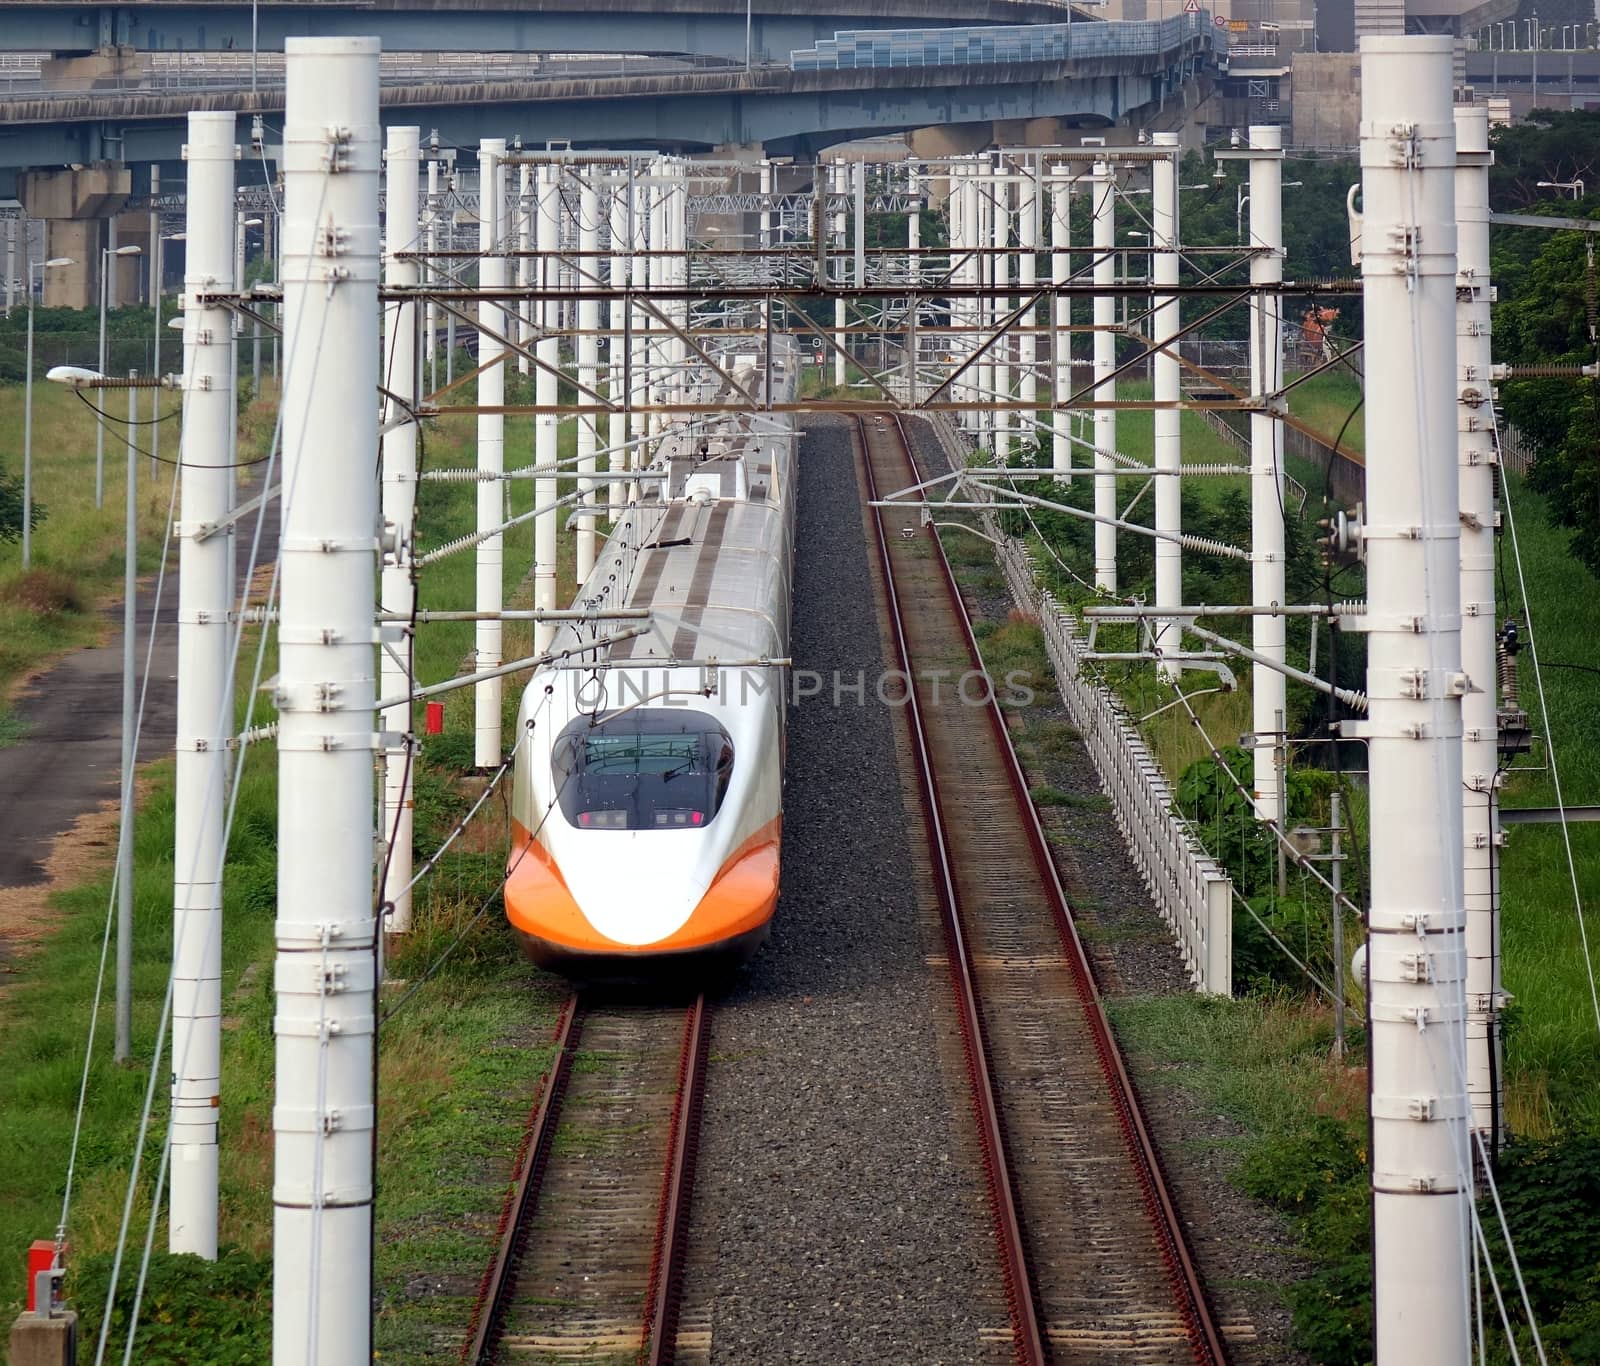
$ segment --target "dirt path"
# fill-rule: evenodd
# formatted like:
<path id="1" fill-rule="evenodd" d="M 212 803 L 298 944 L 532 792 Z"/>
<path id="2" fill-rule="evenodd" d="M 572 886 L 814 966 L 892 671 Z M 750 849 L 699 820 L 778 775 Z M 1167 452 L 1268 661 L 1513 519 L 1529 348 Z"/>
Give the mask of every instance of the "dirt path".
<path id="1" fill-rule="evenodd" d="M 103 644 L 74 652 L 26 685 L 14 700 L 14 713 L 26 728 L 22 740 L 0 751 L 0 919 L 0 986 L 4 983 L 16 959 L 51 923 L 49 899 L 53 891 L 112 858 L 116 843 L 121 732 L 122 606 L 105 609 L 110 631 Z M 138 755 L 141 763 L 171 754 L 175 736 L 177 577 L 169 570 L 157 616 L 155 576 L 142 583 L 137 602 L 137 683 L 143 685 L 152 622 L 156 627 Z M 237 574 L 245 573 L 255 527 L 254 515 L 246 517 L 236 537 Z M 261 561 L 276 556 L 279 506 L 272 501 L 263 531 Z"/>

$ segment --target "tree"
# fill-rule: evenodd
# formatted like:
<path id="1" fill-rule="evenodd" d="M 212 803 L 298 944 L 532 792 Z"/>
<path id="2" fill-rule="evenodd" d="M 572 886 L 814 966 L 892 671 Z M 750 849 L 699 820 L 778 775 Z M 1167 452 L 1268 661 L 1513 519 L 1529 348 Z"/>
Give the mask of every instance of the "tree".
<path id="1" fill-rule="evenodd" d="M 1600 191 L 1600 112 L 1537 110 L 1525 123 L 1494 129 L 1490 141 L 1495 160 L 1490 170 L 1490 206 L 1498 211 L 1511 211 L 1550 201 L 1550 191 L 1539 187 L 1539 182 L 1573 183 L 1582 180 L 1586 191 Z"/>
<path id="2" fill-rule="evenodd" d="M 1527 228 L 1502 230 L 1502 235 L 1519 234 L 1494 255 L 1501 296 L 1494 313 L 1496 359 L 1515 366 L 1592 364 L 1598 355 L 1592 322 L 1597 285 L 1589 235 L 1575 232 L 1546 233 Z M 1594 380 L 1559 377 L 1506 382 L 1502 389 L 1502 406 L 1507 419 L 1537 451 L 1530 482 L 1550 499 L 1551 512 L 1560 524 L 1573 530 L 1571 550 L 1578 559 L 1600 574 L 1600 395 Z"/>

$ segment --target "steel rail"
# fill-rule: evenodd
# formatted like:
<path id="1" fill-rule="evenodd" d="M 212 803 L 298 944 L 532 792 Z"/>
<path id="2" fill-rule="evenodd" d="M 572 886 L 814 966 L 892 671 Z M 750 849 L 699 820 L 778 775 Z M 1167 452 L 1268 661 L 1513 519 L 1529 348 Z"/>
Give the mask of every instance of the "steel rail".
<path id="1" fill-rule="evenodd" d="M 681 1287 L 707 1059 L 710 1010 L 702 993 L 689 1009 L 679 1067 L 678 1090 L 668 1147 L 668 1159 L 659 1211 L 640 1361 L 651 1366 L 668 1366 L 674 1361 Z"/>
<path id="2" fill-rule="evenodd" d="M 643 1306 L 639 1362 L 667 1366 L 674 1360 L 680 1294 L 707 1061 L 710 1009 L 702 993 L 688 1009 L 677 1070 L 677 1089 L 668 1136 L 648 1287 Z M 492 1366 L 516 1285 L 518 1266 L 539 1200 L 588 1006 L 583 994 L 574 994 L 567 1002 L 557 1023 L 553 1056 L 519 1151 L 516 1180 L 502 1212 L 496 1253 L 480 1284 L 472 1332 L 459 1359 L 467 1366 Z"/>
<path id="3" fill-rule="evenodd" d="M 1035 1285 L 1028 1266 L 1021 1213 L 1011 1173 L 1003 1119 L 989 1057 L 971 953 L 962 925 L 951 856 L 945 832 L 939 789 L 915 687 L 894 572 L 880 510 L 874 521 L 898 666 L 907 680 L 908 716 L 926 819 L 926 831 L 948 954 L 993 1220 L 1005 1293 L 1012 1322 L 1014 1354 L 1023 1366 L 1043 1366 L 1049 1359 Z M 857 417 L 867 489 L 873 502 L 879 499 L 863 418 Z"/>
<path id="4" fill-rule="evenodd" d="M 1206 1366 L 1223 1366 L 1229 1359 L 1225 1343 L 1210 1306 L 1161 1165 L 1160 1156 L 1134 1084 L 1112 1030 L 1087 953 L 1072 916 L 1070 907 L 993 688 L 988 690 L 986 710 L 1005 763 L 1020 822 L 1034 856 L 1038 876 L 1052 906 L 1054 919 L 1118 1116 L 1134 1170 L 1196 1362 Z M 959 622 L 972 663 L 981 669 L 983 661 L 965 602 L 937 534 L 930 533 L 952 610 Z M 894 424 L 914 482 L 923 478 L 905 428 L 897 416 Z"/>
<path id="5" fill-rule="evenodd" d="M 517 1179 L 501 1217 L 498 1248 L 479 1288 L 475 1327 L 460 1360 L 468 1366 L 488 1366 L 500 1332 L 520 1253 L 537 1201 L 581 1029 L 584 1007 L 577 994 L 568 999 L 557 1025 L 554 1052 L 537 1105 L 533 1111 L 519 1157 Z"/>

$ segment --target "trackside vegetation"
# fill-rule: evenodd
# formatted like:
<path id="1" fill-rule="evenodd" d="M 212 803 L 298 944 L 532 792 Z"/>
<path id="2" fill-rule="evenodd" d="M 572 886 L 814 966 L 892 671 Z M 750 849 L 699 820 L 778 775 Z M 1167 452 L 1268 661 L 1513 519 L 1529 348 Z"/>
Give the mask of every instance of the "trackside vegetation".
<path id="1" fill-rule="evenodd" d="M 547 1052 L 560 986 L 521 960 L 505 932 L 497 895 L 509 832 L 504 790 L 489 800 L 418 889 L 413 933 L 390 938 L 382 1002 L 375 1337 L 379 1357 L 404 1362 L 454 1361 L 492 1245 L 511 1162 Z M 272 959 L 276 872 L 276 764 L 269 745 L 246 751 L 225 875 L 224 1012 L 221 1197 L 223 1254 L 216 1263 L 167 1255 L 164 1210 L 156 1215 L 134 1358 L 151 1366 L 263 1364 L 270 1360 L 271 1236 Z M 110 1318 L 108 1359 L 121 1359 L 160 1164 L 167 1113 L 163 1069 L 142 1146 L 139 1125 L 170 957 L 173 813 L 171 763 L 144 769 L 137 832 L 134 1067 L 123 1070 L 110 1061 L 111 1003 L 102 998 L 67 1227 L 70 1301 L 80 1314 L 80 1338 L 94 1344 L 102 1326 L 134 1152 L 142 1153 L 127 1244 Z M 87 880 L 55 895 L 49 948 L 19 960 L 0 991 L 0 1138 L 16 1158 L 0 1166 L 0 1246 L 11 1269 L 0 1281 L 0 1315 L 20 1308 L 23 1252 L 32 1239 L 52 1237 L 57 1225 L 110 893 L 108 846 Z M 484 782 L 471 774 L 471 690 L 448 695 L 445 734 L 427 738 L 417 759 L 415 852 L 420 864 L 454 831 Z M 423 549 L 462 536 L 475 525 L 473 483 L 421 485 Z M 417 636 L 418 678 L 433 683 L 460 673 L 472 647 L 471 623 L 424 626 Z M 472 464 L 473 418 L 463 415 L 429 422 L 422 441 L 426 469 Z M 441 561 L 422 577 L 422 606 L 471 607 L 474 559 L 470 552 Z M 510 605 L 530 605 L 531 524 L 508 536 L 506 595 Z M 246 447 L 264 452 L 272 431 L 272 408 L 264 400 L 240 414 Z M 508 463 L 532 461 L 532 423 L 507 422 Z M 507 657 L 529 653 L 531 626 L 507 624 Z M 531 484 L 512 484 L 513 511 L 531 507 Z M 571 591 L 571 540 L 563 533 L 561 578 Z M 272 717 L 265 693 L 254 695 L 254 723 Z M 253 693 L 241 678 L 238 706 L 241 719 Z M 514 714 L 518 690 L 507 686 L 507 716 Z M 248 670 L 256 652 L 248 639 L 242 657 Z M 276 664 L 269 638 L 264 673 Z"/>
<path id="2" fill-rule="evenodd" d="M 1276 845 L 1248 809 L 1251 760 L 1237 738 L 1251 727 L 1248 663 L 1231 666 L 1240 686 L 1223 691 L 1215 674 L 1184 675 L 1185 704 L 1146 667 L 1102 663 L 1102 680 L 1119 694 L 1173 783 L 1178 805 L 1236 885 L 1234 1001 L 1175 996 L 1117 999 L 1110 1009 L 1147 1088 L 1180 1087 L 1239 1124 L 1231 1177 L 1241 1189 L 1288 1215 L 1300 1233 L 1309 1274 L 1281 1291 L 1293 1312 L 1295 1345 L 1320 1364 L 1351 1366 L 1371 1361 L 1371 1279 L 1364 1046 L 1360 994 L 1352 988 L 1347 1060 L 1331 1058 L 1332 1022 L 1325 994 L 1289 956 L 1331 981 L 1331 918 L 1329 894 L 1292 866 L 1280 892 Z M 1600 1205 L 1594 1187 L 1600 1123 L 1600 1010 L 1590 938 L 1600 926 L 1579 923 L 1573 881 L 1586 907 L 1600 899 L 1600 840 L 1593 825 L 1513 825 L 1500 856 L 1504 979 L 1515 1000 L 1502 1021 L 1507 1142 L 1496 1155 L 1494 1173 L 1544 1349 L 1553 1363 L 1600 1360 Z M 1535 745 L 1506 772 L 1505 807 L 1554 805 L 1557 770 L 1567 803 L 1600 801 L 1600 675 L 1591 646 L 1600 628 L 1593 479 L 1595 384 L 1564 379 L 1505 385 L 1506 410 L 1536 452 L 1531 474 L 1505 478 L 1497 614 L 1521 626 L 1521 704 L 1529 710 Z M 1523 363 L 1594 361 L 1587 325 L 1597 288 L 1577 234 L 1539 234 L 1513 243 L 1497 228 L 1497 356 Z M 1348 831 L 1344 887 L 1358 905 L 1366 900 L 1364 762 L 1328 742 L 1328 700 L 1292 683 L 1288 695 L 1288 826 L 1327 827 L 1331 793 L 1342 793 Z M 1497 131 L 1496 208 L 1525 208 L 1517 196 L 1537 179 L 1571 179 L 1550 168 L 1600 147 L 1600 117 L 1590 114 Z M 1287 575 L 1291 601 L 1332 602 L 1362 596 L 1361 567 L 1327 563 L 1314 524 L 1326 511 L 1322 470 L 1290 462 L 1307 500 L 1288 508 Z M 1005 529 L 1030 543 L 1038 570 L 1062 603 L 1092 603 L 1092 524 L 1039 509 L 1002 514 Z M 1359 461 L 1367 450 L 1357 379 L 1337 368 L 1290 391 L 1291 412 Z M 1480 1208 L 1510 1328 L 1487 1296 L 1488 1361 L 1532 1360 L 1533 1340 L 1491 1199 Z M 1232 545 L 1249 545 L 1248 493 L 1242 479 L 1190 479 L 1183 488 L 1184 529 Z M 1185 553 L 1185 601 L 1248 601 L 1248 564 Z M 1321 629 L 1315 670 L 1326 680 L 1357 684 L 1365 665 L 1361 641 Z M 1124 599 L 1153 598 L 1151 541 L 1119 536 L 1119 581 Z M 1324 218 L 1342 221 L 1343 188 L 1360 177 L 1356 166 L 1324 164 L 1293 202 L 1329 201 Z M 1220 197 L 1196 214 L 1185 208 L 1185 240 L 1232 240 L 1233 223 L 1219 221 Z M 1151 455 L 1148 417 L 1119 413 L 1118 447 L 1137 458 Z M 1028 491 L 1086 509 L 1093 505 L 1089 482 L 1042 479 Z M 1185 463 L 1218 461 L 1210 433 L 1184 415 Z M 1335 243 L 1309 242 L 1309 273 L 1342 273 Z M 1312 653 L 1309 621 L 1289 623 L 1290 659 L 1304 663 Z M 1133 628 L 1100 626 L 1100 650 L 1136 649 Z M 1359 336 L 1359 310 L 1344 310 L 1334 339 Z M 1048 465 L 1048 453 L 1026 448 L 1012 462 Z M 1529 615 L 1542 667 L 1536 673 L 1527 643 Z M 1345 943 L 1359 943 L 1360 924 L 1346 919 Z M 1570 200 L 1547 211 L 1574 213 Z"/>

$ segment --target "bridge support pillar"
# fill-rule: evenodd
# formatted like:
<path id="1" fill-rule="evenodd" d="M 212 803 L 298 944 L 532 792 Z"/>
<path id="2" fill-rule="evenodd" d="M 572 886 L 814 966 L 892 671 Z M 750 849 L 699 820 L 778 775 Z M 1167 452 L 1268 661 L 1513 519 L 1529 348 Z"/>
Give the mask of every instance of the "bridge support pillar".
<path id="1" fill-rule="evenodd" d="M 29 170 L 18 175 L 17 194 L 26 216 L 46 222 L 46 256 L 70 258 L 76 264 L 44 273 L 44 306 L 87 309 L 96 305 L 98 298 L 100 251 L 105 232 L 104 223 L 121 209 L 131 193 L 131 170 L 115 162 L 101 162 L 75 170 Z"/>
<path id="2" fill-rule="evenodd" d="M 126 83 L 140 83 L 148 66 L 144 56 L 132 48 L 107 46 L 92 53 L 44 58 L 40 66 L 41 84 L 48 89 L 92 92 L 106 88 L 114 89 Z"/>

